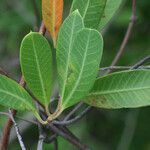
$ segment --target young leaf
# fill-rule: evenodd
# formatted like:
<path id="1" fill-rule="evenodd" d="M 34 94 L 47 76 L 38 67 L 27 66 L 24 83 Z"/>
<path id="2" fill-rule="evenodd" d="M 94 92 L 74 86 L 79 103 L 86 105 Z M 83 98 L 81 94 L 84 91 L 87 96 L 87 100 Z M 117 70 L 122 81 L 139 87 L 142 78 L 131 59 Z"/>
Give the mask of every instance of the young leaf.
<path id="1" fill-rule="evenodd" d="M 54 45 L 56 44 L 56 40 L 57 36 L 58 33 L 62 22 L 63 8 L 63 0 L 42 0 L 42 14 L 44 23 L 47 29 L 50 33 L 54 43 Z"/>
<path id="2" fill-rule="evenodd" d="M 137 70 L 135 71 L 126 71 L 114 73 L 101 78 L 97 79 L 91 92 L 85 101 L 87 103 L 93 106 L 103 108 L 114 108 L 112 109 L 119 108 L 131 108 L 145 106 L 150 105 L 150 70 Z"/>
<path id="3" fill-rule="evenodd" d="M 73 41 L 70 42 L 74 42 L 73 43 L 70 50 L 69 49 L 65 49 L 65 53 L 69 55 L 67 56 L 60 54 L 58 55 L 61 62 L 58 63 L 59 82 L 61 86 L 60 90 L 61 90 L 62 105 L 63 109 L 67 108 L 67 107 L 71 106 L 80 101 L 80 99 L 87 95 L 87 94 L 93 85 L 94 82 L 96 78 L 102 54 L 103 46 L 103 42 L 102 38 L 99 33 L 95 30 L 89 29 L 81 29 L 83 30 L 79 31 Z M 62 53 L 62 49 L 58 49 L 59 54 L 61 50 Z M 66 59 L 67 57 L 67 61 L 65 61 Z"/>
<path id="4" fill-rule="evenodd" d="M 35 105 L 34 107 L 33 101 L 31 97 L 19 84 L 12 80 L 2 75 L 0 75 L 0 105 L 18 110 L 24 111 L 26 110 L 35 112 L 36 110 Z"/>
<path id="5" fill-rule="evenodd" d="M 27 85 L 37 99 L 45 106 L 46 106 L 49 104 L 50 100 L 52 84 L 52 58 L 51 49 L 48 42 L 43 36 L 38 33 L 31 32 L 24 38 L 21 45 L 20 58 L 22 72 L 26 82 L 27 82 Z"/>
<path id="6" fill-rule="evenodd" d="M 121 4 L 123 0 L 107 0 L 106 5 L 104 10 L 103 15 L 100 22 L 100 27 L 99 25 L 101 31 L 103 28 L 110 20 L 118 9 Z"/>
<path id="7" fill-rule="evenodd" d="M 85 27 L 96 29 L 98 29 L 101 17 L 102 17 L 106 3 L 107 0 L 73 0 L 72 6 L 71 8 L 71 12 L 77 9 L 78 9 L 80 13 L 84 20 Z"/>

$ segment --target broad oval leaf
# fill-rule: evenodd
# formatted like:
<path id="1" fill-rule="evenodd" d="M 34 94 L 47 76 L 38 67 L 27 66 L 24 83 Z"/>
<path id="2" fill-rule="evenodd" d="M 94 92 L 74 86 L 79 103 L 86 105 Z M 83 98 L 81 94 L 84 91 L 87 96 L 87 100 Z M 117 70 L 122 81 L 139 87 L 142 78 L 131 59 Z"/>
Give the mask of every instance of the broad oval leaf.
<path id="1" fill-rule="evenodd" d="M 63 109 L 64 109 L 75 104 L 81 100 L 81 98 L 85 97 L 93 85 L 96 78 L 101 58 L 102 54 L 103 46 L 103 41 L 101 36 L 96 30 L 88 29 L 82 29 L 82 30 L 78 32 L 73 42 L 73 44 L 69 53 L 68 59 L 67 62 L 63 61 L 66 58 L 61 57 L 62 61 L 61 63 L 62 68 L 59 72 L 60 83 L 63 84 L 61 91 L 62 105 Z M 62 49 L 58 49 L 59 52 Z M 67 48 L 66 51 L 68 50 Z M 61 75 L 66 75 L 64 76 Z"/>
<path id="2" fill-rule="evenodd" d="M 92 90 L 89 95 L 85 101 L 87 103 L 93 106 L 103 108 L 114 108 L 112 109 L 119 108 L 129 108 L 140 107 L 150 105 L 150 70 L 137 70 L 135 71 L 125 71 L 121 72 L 113 73 L 104 77 L 97 79 Z"/>
<path id="3" fill-rule="evenodd" d="M 77 9 L 78 9 L 80 13 L 83 18 L 85 26 L 86 27 L 95 29 L 99 29 L 98 28 L 100 24 L 100 21 L 103 14 L 106 3 L 107 0 L 73 0 L 72 6 L 71 8 L 71 12 Z"/>
<path id="4" fill-rule="evenodd" d="M 55 46 L 56 43 L 57 35 L 59 31 L 60 27 L 62 23 L 63 9 L 63 0 L 42 0 L 42 14 L 44 23 L 47 29 L 51 35 L 52 38 Z"/>
<path id="5" fill-rule="evenodd" d="M 123 0 L 107 0 L 106 5 L 104 10 L 103 15 L 100 21 L 100 26 L 99 27 L 101 31 L 110 20 L 119 8 Z"/>
<path id="6" fill-rule="evenodd" d="M 43 36 L 38 33 L 31 32 L 26 36 L 25 37 L 22 42 L 20 52 L 20 59 L 22 72 L 26 82 L 27 82 L 27 85 L 35 97 L 45 106 L 46 106 L 49 104 L 50 100 L 52 85 L 52 54 L 51 49 L 47 40 Z"/>
<path id="7" fill-rule="evenodd" d="M 0 75 L 0 105 L 3 105 L 1 106 L 12 108 L 17 110 L 24 111 L 26 110 L 35 112 L 36 110 L 35 106 L 34 105 L 33 101 L 31 97 L 26 91 L 26 90 L 19 85 L 19 84 L 12 80 L 2 75 Z"/>

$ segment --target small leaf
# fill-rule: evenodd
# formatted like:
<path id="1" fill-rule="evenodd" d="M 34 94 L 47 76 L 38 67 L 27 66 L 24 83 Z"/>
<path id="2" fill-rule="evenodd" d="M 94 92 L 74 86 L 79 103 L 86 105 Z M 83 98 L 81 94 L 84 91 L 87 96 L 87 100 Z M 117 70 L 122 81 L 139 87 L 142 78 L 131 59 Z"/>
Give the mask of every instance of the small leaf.
<path id="1" fill-rule="evenodd" d="M 103 42 L 102 38 L 99 33 L 95 30 L 89 29 L 81 29 L 83 30 L 79 31 L 73 41 L 70 42 L 74 42 L 73 43 L 70 50 L 69 49 L 65 49 L 65 53 L 69 56 L 61 55 L 59 53 L 63 51 L 62 50 L 60 46 L 58 45 L 59 46 L 58 51 L 58 56 L 61 62 L 58 63 L 59 82 L 61 86 L 60 90 L 61 90 L 62 105 L 63 109 L 64 109 L 75 104 L 81 100 L 81 98 L 85 97 L 93 85 L 94 82 L 96 78 L 101 58 L 102 54 L 103 46 Z M 67 61 L 65 61 L 66 59 L 67 57 Z"/>
<path id="2" fill-rule="evenodd" d="M 47 29 L 50 33 L 54 43 L 55 46 L 56 42 L 57 35 L 59 31 L 60 27 L 62 23 L 63 7 L 63 0 L 42 0 L 42 14 L 44 23 Z"/>
<path id="3" fill-rule="evenodd" d="M 150 70 L 137 70 L 135 71 L 126 71 L 114 73 L 101 78 L 97 79 L 91 92 L 85 101 L 87 103 L 93 106 L 103 108 L 114 108 L 112 109 L 119 108 L 129 108 L 140 107 L 150 105 Z"/>
<path id="4" fill-rule="evenodd" d="M 43 36 L 38 33 L 30 32 L 23 40 L 21 46 L 20 59 L 22 72 L 26 82 L 27 82 L 27 85 L 32 92 L 35 97 L 45 106 L 49 105 L 52 87 L 52 56 L 51 49 L 48 42 Z"/>
<path id="5" fill-rule="evenodd" d="M 78 9 L 80 13 L 83 18 L 85 26 L 86 27 L 96 29 L 98 29 L 100 22 L 100 20 L 103 14 L 106 3 L 107 0 L 73 0 L 72 6 L 71 8 L 71 12 L 77 9 Z"/>
<path id="6" fill-rule="evenodd" d="M 35 112 L 36 110 L 35 106 L 34 105 L 33 101 L 30 95 L 26 92 L 24 88 L 22 88 L 19 84 L 12 80 L 2 75 L 0 75 L 0 105 L 3 105 L 1 106 L 12 108 L 17 110 L 24 111 L 26 110 Z"/>
<path id="7" fill-rule="evenodd" d="M 100 22 L 100 27 L 99 25 L 100 29 L 101 31 L 110 20 L 119 8 L 120 6 L 123 1 L 124 0 L 107 0 L 106 5 L 104 10 L 103 15 Z"/>

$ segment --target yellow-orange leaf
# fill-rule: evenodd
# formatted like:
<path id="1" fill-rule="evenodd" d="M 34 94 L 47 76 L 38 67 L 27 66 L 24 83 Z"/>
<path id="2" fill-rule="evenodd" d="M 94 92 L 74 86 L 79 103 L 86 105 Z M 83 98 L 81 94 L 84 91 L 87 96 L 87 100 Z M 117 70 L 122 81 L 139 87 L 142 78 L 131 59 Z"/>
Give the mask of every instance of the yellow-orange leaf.
<path id="1" fill-rule="evenodd" d="M 54 47 L 56 44 L 57 35 L 58 33 L 62 22 L 63 6 L 63 0 L 42 0 L 42 14 L 44 23 L 52 38 L 54 43 Z"/>

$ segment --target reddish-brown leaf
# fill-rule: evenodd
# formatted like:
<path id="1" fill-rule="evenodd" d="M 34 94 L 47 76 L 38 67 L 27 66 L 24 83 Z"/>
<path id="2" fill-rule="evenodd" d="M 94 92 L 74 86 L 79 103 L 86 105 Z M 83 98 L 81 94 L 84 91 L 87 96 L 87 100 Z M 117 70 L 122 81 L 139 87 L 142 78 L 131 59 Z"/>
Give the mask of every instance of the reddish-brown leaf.
<path id="1" fill-rule="evenodd" d="M 54 43 L 54 47 L 56 44 L 57 34 L 58 34 L 60 27 L 62 23 L 63 9 L 63 0 L 42 0 L 42 14 L 44 23 L 52 38 Z"/>

